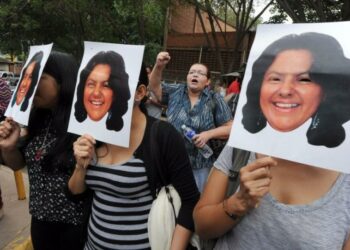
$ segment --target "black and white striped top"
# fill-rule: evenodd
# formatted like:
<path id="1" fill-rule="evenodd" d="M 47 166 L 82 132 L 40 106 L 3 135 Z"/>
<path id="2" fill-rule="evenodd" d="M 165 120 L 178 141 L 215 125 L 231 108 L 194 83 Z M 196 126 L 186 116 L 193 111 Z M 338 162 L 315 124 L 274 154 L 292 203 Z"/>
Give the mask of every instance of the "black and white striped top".
<path id="1" fill-rule="evenodd" d="M 86 179 L 86 183 L 94 192 L 93 202 L 91 215 L 89 220 L 88 233 L 88 238 L 84 249 L 150 249 L 147 228 L 148 215 L 152 204 L 152 200 L 151 191 L 149 186 L 143 161 L 132 157 L 128 162 L 118 165 L 106 165 L 98 164 L 95 166 L 90 166 L 87 172 Z"/>

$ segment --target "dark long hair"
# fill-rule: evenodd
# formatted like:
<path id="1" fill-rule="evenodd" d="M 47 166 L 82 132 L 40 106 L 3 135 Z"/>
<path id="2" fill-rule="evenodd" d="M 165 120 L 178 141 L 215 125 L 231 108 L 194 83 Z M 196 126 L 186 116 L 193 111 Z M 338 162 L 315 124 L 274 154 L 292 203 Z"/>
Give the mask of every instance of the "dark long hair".
<path id="1" fill-rule="evenodd" d="M 58 138 L 54 147 L 43 159 L 44 163 L 42 164 L 49 170 L 54 166 L 58 166 L 61 168 L 71 167 L 71 162 L 73 155 L 72 143 L 76 140 L 77 136 L 67 132 L 70 114 L 74 94 L 77 72 L 78 74 L 78 66 L 73 56 L 65 53 L 52 51 L 50 55 L 43 71 L 43 72 L 53 76 L 60 87 L 60 89 L 57 103 L 53 110 L 43 109 L 35 107 L 34 108 L 31 113 L 28 126 L 29 138 L 31 138 L 47 125 L 43 124 L 43 120 L 48 119 L 52 117 L 51 127 L 56 131 Z"/>
<path id="2" fill-rule="evenodd" d="M 308 142 L 312 145 L 322 145 L 328 147 L 335 147 L 341 144 L 345 138 L 345 131 L 342 125 L 350 119 L 350 100 L 349 96 L 350 86 L 350 60 L 345 58 L 342 47 L 336 39 L 328 35 L 313 32 L 309 32 L 298 35 L 294 34 L 285 36 L 277 40 L 268 46 L 254 63 L 252 69 L 252 76 L 247 87 L 247 102 L 243 108 L 243 117 L 242 122 L 245 129 L 252 133 L 257 133 L 265 127 L 267 122 L 260 108 L 260 91 L 265 73 L 279 53 L 287 50 L 298 49 L 303 49 L 308 51 L 312 54 L 313 60 L 309 73 L 311 80 L 320 85 L 325 96 L 324 100 L 321 102 L 316 113 L 312 117 L 312 121 L 307 133 Z"/>
<path id="3" fill-rule="evenodd" d="M 145 64 L 143 63 L 142 63 L 139 76 L 139 80 L 137 86 L 138 88 L 140 85 L 144 85 L 148 88 L 149 80 Z M 140 105 L 139 106 L 141 111 L 146 115 L 148 114 L 147 111 L 146 106 L 147 96 L 145 96 L 141 101 Z"/>
<path id="4" fill-rule="evenodd" d="M 106 126 L 108 130 L 113 130 L 118 131 L 122 129 L 124 124 L 122 117 L 128 110 L 128 101 L 131 97 L 129 88 L 128 79 L 129 77 L 125 70 L 125 66 L 123 58 L 121 55 L 113 51 L 101 51 L 92 57 L 80 74 L 80 79 L 77 90 L 77 100 L 75 103 L 75 110 L 74 114 L 77 121 L 82 123 L 87 117 L 87 112 L 84 106 L 83 102 L 84 90 L 86 81 L 89 75 L 94 68 L 96 66 L 100 64 L 109 65 L 111 69 L 111 72 L 109 80 L 109 85 L 113 91 L 114 95 L 112 104 L 110 109 L 108 112 L 108 116 L 106 122 Z"/>
<path id="5" fill-rule="evenodd" d="M 29 65 L 35 62 L 35 65 L 32 74 L 32 78 L 30 86 L 22 102 L 20 109 L 20 111 L 24 111 L 23 112 L 27 110 L 29 104 L 29 100 L 32 96 L 34 92 L 34 90 L 37 84 L 39 79 L 38 79 L 41 66 L 41 61 L 43 57 L 43 51 L 39 51 L 32 57 L 22 72 L 21 78 L 19 79 L 19 83 L 14 96 L 11 103 L 11 108 L 14 105 L 19 88 L 22 83 L 23 78 Z"/>
<path id="6" fill-rule="evenodd" d="M 138 88 L 140 85 L 144 85 L 147 87 L 149 83 L 149 80 L 145 64 L 143 63 L 142 63 L 140 71 L 139 78 L 137 85 Z M 145 96 L 141 101 L 139 105 L 140 110 L 147 116 L 148 114 L 146 106 L 147 96 Z M 97 148 L 104 144 L 104 143 L 100 141 L 96 141 L 96 148 Z"/>

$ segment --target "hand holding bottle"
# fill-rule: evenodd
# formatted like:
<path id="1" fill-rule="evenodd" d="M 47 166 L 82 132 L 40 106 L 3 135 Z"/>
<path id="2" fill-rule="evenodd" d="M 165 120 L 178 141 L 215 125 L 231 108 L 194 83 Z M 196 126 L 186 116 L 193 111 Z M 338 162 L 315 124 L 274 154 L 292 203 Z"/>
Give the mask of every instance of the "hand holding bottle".
<path id="1" fill-rule="evenodd" d="M 186 139 L 187 139 L 192 143 L 193 143 L 197 135 L 197 137 L 198 139 L 198 135 L 190 128 L 185 125 L 182 125 L 181 127 L 183 131 L 183 133 Z M 198 147 L 199 152 L 204 156 L 202 157 L 209 158 L 213 153 L 213 152 L 211 148 L 206 144 L 205 143 L 202 147 Z"/>
<path id="2" fill-rule="evenodd" d="M 205 144 L 209 141 L 210 137 L 208 136 L 208 132 L 206 131 L 204 131 L 200 133 L 195 135 L 192 140 L 193 140 L 194 143 L 196 147 L 200 148 L 204 147 Z"/>

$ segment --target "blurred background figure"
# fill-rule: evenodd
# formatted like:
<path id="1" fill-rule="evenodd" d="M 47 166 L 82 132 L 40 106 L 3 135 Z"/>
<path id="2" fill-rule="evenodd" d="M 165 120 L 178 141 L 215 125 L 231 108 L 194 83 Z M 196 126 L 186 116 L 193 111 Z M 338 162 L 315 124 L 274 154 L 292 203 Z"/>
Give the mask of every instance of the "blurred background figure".
<path id="1" fill-rule="evenodd" d="M 5 119 L 4 114 L 6 110 L 11 98 L 12 92 L 10 89 L 9 85 L 2 79 L 0 79 L 0 121 L 2 121 Z"/>
<path id="2" fill-rule="evenodd" d="M 154 93 L 154 92 L 149 89 L 148 92 L 148 98 L 146 102 L 146 107 L 148 115 L 158 119 L 160 119 L 162 115 L 163 108 L 165 108 L 165 106 L 160 103 L 160 102 Z M 148 77 L 149 78 L 151 71 L 152 73 L 153 67 L 154 66 L 150 65 L 146 67 L 146 70 Z"/>
<path id="3" fill-rule="evenodd" d="M 5 118 L 4 114 L 11 98 L 12 93 L 9 86 L 8 85 L 5 80 L 0 79 L 0 121 L 3 121 Z M 1 190 L 1 185 L 0 187 L 0 219 L 2 218 L 4 213 L 3 208 L 3 204 Z"/>
<path id="4" fill-rule="evenodd" d="M 240 73 L 238 72 L 234 72 L 230 74 L 234 78 L 231 82 L 226 91 L 226 96 L 232 93 L 238 94 L 240 93 L 241 85 L 241 80 Z"/>

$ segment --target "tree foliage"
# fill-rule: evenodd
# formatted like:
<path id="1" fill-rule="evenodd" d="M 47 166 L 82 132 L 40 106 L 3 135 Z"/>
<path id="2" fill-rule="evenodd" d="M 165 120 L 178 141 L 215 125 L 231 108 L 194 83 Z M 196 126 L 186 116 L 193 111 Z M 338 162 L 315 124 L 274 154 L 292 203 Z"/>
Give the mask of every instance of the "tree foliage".
<path id="1" fill-rule="evenodd" d="M 214 25 L 218 20 L 218 16 L 224 16 L 224 20 L 227 21 L 229 17 L 234 18 L 234 21 L 236 32 L 233 55 L 237 54 L 243 43 L 245 37 L 256 24 L 261 16 L 273 2 L 273 0 L 267 1 L 261 11 L 255 14 L 254 4 L 254 0 L 189 0 L 188 2 L 196 6 L 197 16 L 201 19 L 200 9 L 204 9 L 208 13 L 211 30 L 207 31 L 204 26 L 201 20 L 203 31 L 206 35 L 208 43 L 216 52 L 216 57 L 220 66 L 221 72 L 232 72 L 234 65 L 236 56 L 232 56 L 232 60 L 229 65 L 224 65 L 222 59 L 221 50 L 226 48 L 220 47 L 217 41 L 217 33 L 215 31 Z M 209 40 L 209 35 L 213 37 L 214 45 Z M 226 33 L 226 30 L 222 30 L 221 33 Z M 228 48 L 227 41 L 226 44 Z"/>
<path id="2" fill-rule="evenodd" d="M 14 55 L 19 55 L 28 52 L 28 46 L 36 44 L 42 44 L 54 42 L 55 49 L 67 51 L 75 55 L 80 58 L 83 52 L 83 40 L 116 43 L 141 44 L 146 44 L 146 48 L 145 61 L 149 63 L 154 61 L 156 51 L 160 50 L 162 43 L 165 10 L 167 6 L 167 1 L 157 0 L 140 0 L 136 1 L 116 0 L 25 0 L 2 0 L 0 7 L 0 51 Z"/>
<path id="3" fill-rule="evenodd" d="M 276 14 L 271 17 L 269 21 L 270 23 L 281 22 L 285 21 L 287 18 L 286 14 L 291 18 L 294 23 L 313 22 L 324 22 L 341 21 L 350 20 L 350 0 L 320 0 L 316 1 L 314 0 L 297 0 L 293 1 L 283 0 L 276 0 L 273 10 Z"/>

